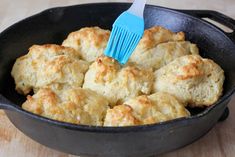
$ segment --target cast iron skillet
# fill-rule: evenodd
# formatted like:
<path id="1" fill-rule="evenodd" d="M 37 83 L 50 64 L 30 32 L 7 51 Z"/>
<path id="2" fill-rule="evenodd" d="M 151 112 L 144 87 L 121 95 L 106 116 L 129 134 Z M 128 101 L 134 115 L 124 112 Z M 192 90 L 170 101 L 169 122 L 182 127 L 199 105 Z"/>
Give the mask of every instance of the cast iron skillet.
<path id="1" fill-rule="evenodd" d="M 173 31 L 185 31 L 187 39 L 195 43 L 199 46 L 202 56 L 210 58 L 219 64 L 225 71 L 226 78 L 224 86 L 224 93 L 220 100 L 213 106 L 203 110 L 191 109 L 193 116 L 189 118 L 183 118 L 159 124 L 132 127 L 112 128 L 76 125 L 55 121 L 38 116 L 22 110 L 20 106 L 24 99 L 24 97 L 17 94 L 14 89 L 14 82 L 10 75 L 11 68 L 16 58 L 26 53 L 28 48 L 33 44 L 55 43 L 60 44 L 70 32 L 86 26 L 99 26 L 103 28 L 111 29 L 111 25 L 119 14 L 128 8 L 131 4 L 119 3 L 99 3 L 49 9 L 41 13 L 26 19 L 12 26 L 0 34 L 0 94 L 0 108 L 4 109 L 11 122 L 26 135 L 38 142 L 49 147 L 72 154 L 94 156 L 119 156 L 138 157 L 149 156 L 164 153 L 189 144 L 196 140 L 208 132 L 217 122 L 223 113 L 226 111 L 223 117 L 224 120 L 228 114 L 226 107 L 235 89 L 235 33 L 226 33 L 214 26 L 200 19 L 206 17 L 213 19 L 235 30 L 235 22 L 233 19 L 214 11 L 203 11 L 175 10 L 154 6 L 147 5 L 145 12 L 145 18 L 146 28 L 156 25 L 161 25 Z"/>

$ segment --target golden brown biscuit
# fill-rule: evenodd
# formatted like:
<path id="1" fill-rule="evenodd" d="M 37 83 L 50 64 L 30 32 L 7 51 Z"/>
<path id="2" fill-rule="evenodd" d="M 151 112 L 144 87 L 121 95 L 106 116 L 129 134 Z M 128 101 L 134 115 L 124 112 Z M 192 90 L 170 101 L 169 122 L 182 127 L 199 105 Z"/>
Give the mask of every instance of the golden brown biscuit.
<path id="1" fill-rule="evenodd" d="M 156 47 L 149 49 L 145 50 L 147 51 L 141 51 L 143 50 L 137 48 L 130 58 L 129 63 L 136 65 L 139 67 L 144 68 L 152 68 L 155 70 L 156 70 L 164 66 L 172 61 L 177 58 L 185 55 L 194 54 L 199 54 L 199 51 L 196 45 L 191 43 L 187 41 L 174 41 L 170 42 L 158 44 Z"/>
<path id="2" fill-rule="evenodd" d="M 209 59 L 204 59 L 197 55 L 189 55 L 178 58 L 172 62 L 165 66 L 155 72 L 155 76 L 154 91 L 161 91 L 170 93 L 175 96 L 180 100 L 185 103 L 189 103 L 189 106 L 194 107 L 209 106 L 216 102 L 221 95 L 222 94 L 224 78 L 224 73 L 220 66 L 215 63 Z"/>
<path id="3" fill-rule="evenodd" d="M 130 126 L 141 125 L 141 122 L 133 115 L 133 111 L 131 107 L 127 105 L 117 105 L 119 106 L 114 106 L 114 108 L 110 109 L 107 110 L 107 113 L 104 122 L 104 126 L 112 127 L 119 126 Z"/>
<path id="4" fill-rule="evenodd" d="M 84 88 L 88 88 L 99 93 L 100 94 L 105 96 L 113 106 L 114 105 L 118 102 L 120 103 L 129 97 L 134 97 L 143 94 L 149 94 L 152 88 L 153 82 L 154 79 L 152 70 L 141 70 L 137 67 L 129 66 L 122 68 L 121 67 L 115 60 L 108 57 L 102 56 L 101 56 L 90 66 L 85 76 L 83 87 Z"/>
<path id="5" fill-rule="evenodd" d="M 41 88 L 35 95 L 31 96 L 27 96 L 27 101 L 22 105 L 23 109 L 36 114 L 52 119 L 60 121 L 78 124 L 102 126 L 104 117 L 105 117 L 106 111 L 109 107 L 108 106 L 108 101 L 102 96 L 88 89 L 76 88 L 72 88 L 67 90 L 63 90 L 55 92 L 50 88 Z"/>
<path id="6" fill-rule="evenodd" d="M 178 118 L 191 116 L 190 115 L 190 114 L 181 102 L 179 101 L 173 96 L 167 93 L 159 92 L 148 96 L 144 95 L 134 98 L 132 98 L 127 101 L 122 105 L 115 106 L 113 109 L 108 109 L 105 119 L 104 124 L 104 126 L 123 126 L 140 125 L 157 123 L 166 121 Z"/>
<path id="7" fill-rule="evenodd" d="M 183 41 L 185 40 L 185 36 L 183 32 L 179 32 L 177 33 L 171 32 L 171 31 L 160 26 L 154 26 L 144 31 L 144 34 L 137 47 L 134 52 L 134 54 L 136 50 L 137 51 L 144 52 L 157 46 L 158 44 L 167 42 L 172 41 Z"/>
<path id="8" fill-rule="evenodd" d="M 16 90 L 20 93 L 24 94 L 28 94 L 32 89 L 38 90 L 38 88 L 43 88 L 41 87 L 57 84 L 68 86 L 80 87 L 83 82 L 84 74 L 87 70 L 89 66 L 87 62 L 80 60 L 79 54 L 75 50 L 71 48 L 50 44 L 46 45 L 40 45 L 42 46 L 36 45 L 33 46 L 29 49 L 29 53 L 17 59 L 14 65 L 11 73 L 15 80 L 16 86 Z"/>
<path id="9" fill-rule="evenodd" d="M 98 56 L 102 55 L 105 49 L 109 38 L 110 32 L 109 30 L 105 30 L 98 27 L 86 27 L 74 32 L 70 33 L 66 40 L 64 41 L 62 45 L 65 46 L 71 47 L 78 51 L 81 54 L 82 58 L 83 59 L 89 62 L 91 62 L 95 60 Z"/>

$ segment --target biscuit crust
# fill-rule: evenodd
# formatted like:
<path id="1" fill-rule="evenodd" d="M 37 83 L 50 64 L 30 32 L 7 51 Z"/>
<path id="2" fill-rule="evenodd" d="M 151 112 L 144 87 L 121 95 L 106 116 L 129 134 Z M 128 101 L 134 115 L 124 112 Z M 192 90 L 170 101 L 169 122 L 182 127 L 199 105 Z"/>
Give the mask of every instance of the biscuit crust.
<path id="1" fill-rule="evenodd" d="M 211 60 L 209 59 L 204 59 L 197 55 L 188 55 L 179 58 L 175 60 L 169 64 L 163 67 L 155 72 L 155 76 L 154 91 L 160 91 L 167 92 L 171 94 L 176 96 L 177 98 L 183 102 L 188 103 L 190 107 L 198 107 L 209 106 L 216 102 L 222 94 L 223 87 L 223 83 L 225 78 L 224 76 L 224 72 L 221 67 Z"/>
<path id="2" fill-rule="evenodd" d="M 106 111 L 109 107 L 108 102 L 104 97 L 88 89 L 77 88 L 67 89 L 69 90 L 54 91 L 50 88 L 45 87 L 45 88 L 40 89 L 37 93 L 32 96 L 27 96 L 27 101 L 22 105 L 23 109 L 41 116 L 45 117 L 64 122 L 67 122 L 75 124 L 79 124 L 99 126 L 103 126 L 103 121 Z"/>
<path id="3" fill-rule="evenodd" d="M 45 45 L 34 45 L 29 49 L 29 53 L 17 59 L 14 65 L 11 73 L 14 79 L 15 79 L 16 89 L 19 93 L 26 95 L 33 89 L 36 91 L 40 88 L 51 85 L 59 84 L 62 86 L 70 86 L 79 87 L 83 84 L 84 74 L 87 70 L 89 66 L 88 62 L 80 60 L 80 56 L 74 49 L 57 45 L 51 44 Z"/>
<path id="4" fill-rule="evenodd" d="M 148 96 L 144 95 L 133 98 L 130 99 L 126 101 L 121 105 L 116 106 L 112 109 L 108 109 L 106 117 L 105 116 L 104 126 L 123 126 L 142 125 L 149 124 L 158 123 L 178 118 L 186 117 L 190 116 L 190 114 L 181 102 L 179 101 L 173 96 L 167 93 L 162 92 L 158 92 Z"/>
<path id="5" fill-rule="evenodd" d="M 78 51 L 82 57 L 82 59 L 87 61 L 90 62 L 95 61 L 96 58 L 102 55 L 107 45 L 108 40 L 110 35 L 110 31 L 109 30 L 105 30 L 98 27 L 86 27 L 74 32 L 73 32 L 68 35 L 67 40 L 66 38 L 62 44 L 64 46 L 71 47 Z"/>
<path id="6" fill-rule="evenodd" d="M 155 70 L 156 70 L 166 65 L 175 59 L 182 56 L 193 54 L 199 54 L 199 51 L 196 45 L 191 43 L 187 41 L 169 41 L 171 42 L 161 43 L 154 47 L 150 49 L 146 49 L 144 52 L 142 49 L 137 48 L 134 52 L 130 58 L 129 63 L 133 64 L 139 67 L 149 69 L 147 68 L 152 68 Z"/>
<path id="7" fill-rule="evenodd" d="M 137 47 L 136 50 L 141 51 L 147 51 L 145 50 L 151 49 L 157 46 L 158 44 L 167 42 L 172 41 L 184 41 L 185 39 L 185 34 L 182 32 L 175 33 L 167 29 L 160 26 L 154 26 L 144 31 L 144 34 Z"/>
<path id="8" fill-rule="evenodd" d="M 136 67 L 132 66 L 121 67 L 118 62 L 111 58 L 105 56 L 101 56 L 90 66 L 85 76 L 83 88 L 87 88 L 95 91 L 105 96 L 113 106 L 114 104 L 123 102 L 126 98 L 133 97 L 143 94 L 150 94 L 152 87 L 154 79 L 152 70 L 142 70 Z"/>

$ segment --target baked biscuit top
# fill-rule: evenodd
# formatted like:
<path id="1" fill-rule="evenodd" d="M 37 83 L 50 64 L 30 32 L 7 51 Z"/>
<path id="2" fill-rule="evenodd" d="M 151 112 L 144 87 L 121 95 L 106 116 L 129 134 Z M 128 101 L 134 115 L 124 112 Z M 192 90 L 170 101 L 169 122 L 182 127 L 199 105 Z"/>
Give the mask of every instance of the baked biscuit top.
<path id="1" fill-rule="evenodd" d="M 143 93 L 146 94 L 150 94 L 151 89 L 152 91 L 153 79 L 154 79 L 152 70 L 143 70 L 133 66 L 129 66 L 121 67 L 113 58 L 102 56 L 97 58 L 97 59 L 89 68 L 85 76 L 84 85 L 83 83 L 83 88 L 88 88 L 97 92 L 105 96 L 109 100 L 112 105 L 114 105 L 118 102 L 122 102 L 124 100 L 129 97 L 137 96 Z"/>
<path id="2" fill-rule="evenodd" d="M 82 59 L 83 59 L 89 62 L 95 61 L 95 60 L 98 56 L 102 55 L 107 45 L 108 40 L 109 38 L 110 32 L 109 30 L 105 30 L 98 27 L 86 27 L 77 31 L 70 33 L 67 38 L 63 43 L 62 45 L 64 46 L 71 47 L 78 51 L 82 57 Z"/>
<path id="3" fill-rule="evenodd" d="M 108 109 L 106 117 L 105 116 L 104 126 L 125 126 L 140 125 L 158 123 L 165 121 L 183 117 L 188 117 L 190 114 L 181 102 L 179 101 L 173 96 L 167 93 L 162 92 L 158 92 L 148 96 L 144 95 L 129 99 L 126 101 L 121 105 L 116 106 L 112 109 Z"/>
<path id="4" fill-rule="evenodd" d="M 162 43 L 161 43 L 150 49 L 143 50 L 138 48 L 136 49 L 130 58 L 129 63 L 137 66 L 141 68 L 145 68 L 147 69 L 151 68 L 155 70 L 156 70 L 166 65 L 177 58 L 181 57 L 182 56 L 193 54 L 199 54 L 199 51 L 196 45 L 191 43 L 187 41 L 168 41 L 170 42 Z"/>
<path id="5" fill-rule="evenodd" d="M 199 54 L 197 46 L 187 41 L 185 41 L 185 34 L 182 32 L 178 32 L 176 33 L 169 30 L 165 28 L 159 26 L 155 26 L 145 30 L 145 31 L 143 36 L 133 53 L 130 58 L 128 64 L 132 64 L 137 66 L 141 68 L 147 68 L 147 69 L 151 68 L 155 70 L 156 70 L 167 64 L 177 58 L 185 55 L 194 54 Z"/>
<path id="6" fill-rule="evenodd" d="M 55 91 L 50 88 L 45 87 L 45 88 L 40 89 L 37 93 L 32 96 L 27 96 L 27 101 L 22 105 L 23 109 L 36 114 L 49 118 L 56 120 L 77 124 L 101 126 L 103 125 L 103 121 L 106 111 L 109 107 L 108 102 L 104 97 L 88 89 L 76 88 L 72 88 L 65 90 Z"/>
<path id="7" fill-rule="evenodd" d="M 144 31 L 144 34 L 138 45 L 136 49 L 136 51 L 145 51 L 152 48 L 156 47 L 158 44 L 167 42 L 172 41 L 184 41 L 185 39 L 185 34 L 182 32 L 175 33 L 171 31 L 160 26 L 154 26 Z"/>
<path id="8" fill-rule="evenodd" d="M 85 61 L 80 60 L 80 56 L 74 49 L 57 45 L 51 44 L 45 45 L 35 45 L 30 48 L 28 54 L 25 55 L 17 59 L 13 67 L 11 74 L 15 80 L 16 86 L 16 90 L 20 93 L 24 94 L 28 94 L 32 89 L 37 90 L 42 87 L 56 84 L 60 84 L 62 85 L 79 87 L 83 84 L 84 73 L 87 71 L 89 64 Z"/>
<path id="9" fill-rule="evenodd" d="M 202 58 L 198 55 L 189 55 L 178 58 L 169 64 L 163 67 L 155 72 L 155 76 L 154 91 L 162 91 L 170 93 L 175 96 L 180 100 L 187 103 L 192 107 L 196 107 L 209 106 L 216 102 L 222 94 L 223 88 L 223 83 L 225 78 L 224 76 L 224 72 L 221 67 L 211 60 Z"/>

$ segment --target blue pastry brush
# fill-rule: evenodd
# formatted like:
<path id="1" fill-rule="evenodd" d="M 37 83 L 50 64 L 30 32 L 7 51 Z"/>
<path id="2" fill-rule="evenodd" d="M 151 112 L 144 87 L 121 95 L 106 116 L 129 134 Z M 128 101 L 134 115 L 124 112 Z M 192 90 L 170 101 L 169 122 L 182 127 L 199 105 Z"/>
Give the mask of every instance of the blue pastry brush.
<path id="1" fill-rule="evenodd" d="M 126 11 L 121 14 L 116 20 L 113 25 L 112 31 L 109 39 L 108 44 L 104 53 L 105 55 L 113 58 L 117 60 L 119 63 L 124 64 L 126 63 L 138 44 L 143 35 L 144 31 L 144 23 L 143 14 L 146 2 L 146 0 L 135 0 L 130 8 Z"/>

